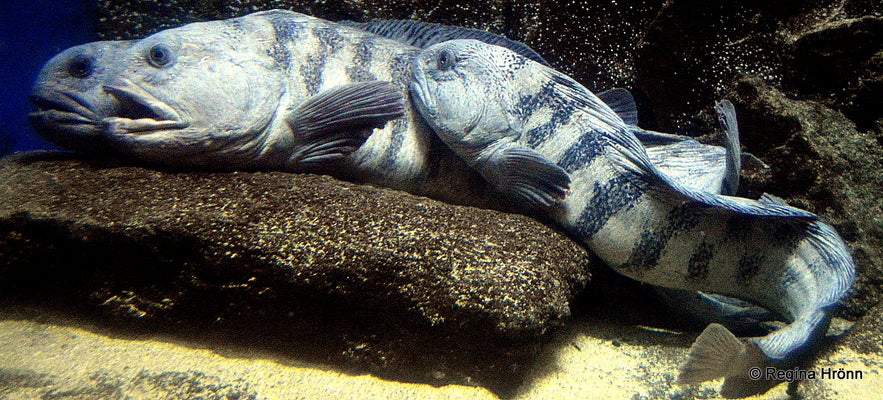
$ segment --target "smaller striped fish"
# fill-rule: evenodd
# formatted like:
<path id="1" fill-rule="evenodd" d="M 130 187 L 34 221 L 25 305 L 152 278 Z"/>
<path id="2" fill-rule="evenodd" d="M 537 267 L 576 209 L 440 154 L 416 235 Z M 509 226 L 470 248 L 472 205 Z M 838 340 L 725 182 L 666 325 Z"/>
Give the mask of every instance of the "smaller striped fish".
<path id="1" fill-rule="evenodd" d="M 725 376 L 722 395 L 744 396 L 765 391 L 775 383 L 749 379 L 750 368 L 792 365 L 803 357 L 827 328 L 833 308 L 854 282 L 855 267 L 846 246 L 834 229 L 815 215 L 789 206 L 768 194 L 758 200 L 726 196 L 683 183 L 687 176 L 675 179 L 656 168 L 630 126 L 595 95 L 565 75 L 503 48 L 473 40 L 454 40 L 427 47 L 413 63 L 412 96 L 423 117 L 448 146 L 496 188 L 524 206 L 548 211 L 561 226 L 580 239 L 613 269 L 636 280 L 670 288 L 710 292 L 743 299 L 776 313 L 789 324 L 765 336 L 739 340 L 724 326 L 712 323 L 696 340 L 677 381 L 690 384 Z M 723 101 L 718 107 L 727 124 L 735 131 L 735 115 L 730 104 Z M 723 191 L 735 183 L 723 183 Z"/>

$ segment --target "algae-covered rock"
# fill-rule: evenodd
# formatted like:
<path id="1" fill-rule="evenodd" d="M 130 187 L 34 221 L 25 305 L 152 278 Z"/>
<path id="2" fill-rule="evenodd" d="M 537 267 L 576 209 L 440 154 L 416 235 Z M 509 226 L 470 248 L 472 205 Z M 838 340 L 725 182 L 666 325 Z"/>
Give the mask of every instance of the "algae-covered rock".
<path id="1" fill-rule="evenodd" d="M 570 314 L 570 299 L 588 282 L 590 257 L 583 248 L 560 233 L 528 217 L 468 207 L 454 206 L 396 191 L 341 182 L 328 177 L 275 172 L 179 173 L 69 158 L 52 153 L 24 153 L 5 159 L 0 166 L 0 286 L 4 298 L 64 304 L 102 321 L 161 330 L 196 325 L 208 325 L 271 338 L 296 338 L 299 346 L 314 347 L 313 356 L 406 377 L 442 376 L 452 380 L 493 376 L 499 381 L 517 378 L 538 337 Z"/>

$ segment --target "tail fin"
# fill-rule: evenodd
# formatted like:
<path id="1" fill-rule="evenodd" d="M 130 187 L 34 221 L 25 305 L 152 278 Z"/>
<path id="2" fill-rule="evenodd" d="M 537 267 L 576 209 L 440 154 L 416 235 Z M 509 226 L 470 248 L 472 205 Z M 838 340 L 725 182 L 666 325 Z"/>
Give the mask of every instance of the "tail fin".
<path id="1" fill-rule="evenodd" d="M 687 362 L 681 367 L 677 380 L 677 384 L 694 384 L 730 375 L 732 370 L 738 359 L 746 350 L 746 345 L 720 324 L 710 324 L 698 337 L 691 347 Z"/>
<path id="2" fill-rule="evenodd" d="M 771 360 L 765 356 L 756 343 L 739 339 L 723 326 L 718 324 L 710 324 L 699 336 L 691 347 L 687 362 L 682 366 L 677 380 L 677 384 L 693 384 L 722 377 L 726 377 L 721 390 L 721 395 L 728 398 L 737 397 L 744 397 L 765 392 L 780 382 L 766 379 L 763 375 L 766 367 L 771 365 Z"/>

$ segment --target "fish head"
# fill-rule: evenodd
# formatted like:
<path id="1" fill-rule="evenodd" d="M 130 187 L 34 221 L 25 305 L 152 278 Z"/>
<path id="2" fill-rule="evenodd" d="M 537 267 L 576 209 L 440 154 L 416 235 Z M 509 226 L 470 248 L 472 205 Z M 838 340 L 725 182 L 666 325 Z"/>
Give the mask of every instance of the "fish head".
<path id="1" fill-rule="evenodd" d="M 480 146 L 512 134 L 512 121 L 508 99 L 514 85 L 507 84 L 512 77 L 501 66 L 507 57 L 525 59 L 519 55 L 506 49 L 474 40 L 451 40 L 428 47 L 413 62 L 412 68 L 414 79 L 411 85 L 412 96 L 423 117 L 439 136 L 447 142 Z"/>
<path id="2" fill-rule="evenodd" d="M 30 101 L 35 108 L 28 116 L 32 126 L 40 135 L 52 142 L 66 148 L 85 153 L 102 153 L 110 150 L 110 144 L 104 136 L 100 122 L 103 116 L 109 116 L 118 112 L 118 104 L 104 92 L 102 85 L 107 78 L 114 54 L 125 51 L 132 45 L 127 41 L 101 41 L 72 47 L 56 55 L 43 66 L 31 91 Z"/>
<path id="3" fill-rule="evenodd" d="M 74 151 L 90 153 L 114 153 L 144 161 L 173 166 L 206 166 L 223 157 L 251 157 L 262 148 L 262 139 L 279 106 L 284 87 L 278 71 L 259 37 L 245 37 L 264 34 L 272 37 L 272 30 L 248 30 L 223 20 L 189 25 L 160 32 L 141 40 L 97 42 L 77 46 L 62 52 L 47 62 L 34 84 L 30 99 L 36 109 L 28 116 L 36 131 L 49 140 Z"/>

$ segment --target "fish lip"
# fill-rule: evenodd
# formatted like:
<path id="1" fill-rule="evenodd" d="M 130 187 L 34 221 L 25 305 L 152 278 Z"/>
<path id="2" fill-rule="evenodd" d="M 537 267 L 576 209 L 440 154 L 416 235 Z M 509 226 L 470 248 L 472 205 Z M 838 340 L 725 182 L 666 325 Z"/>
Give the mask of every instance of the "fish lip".
<path id="1" fill-rule="evenodd" d="M 29 102 L 37 109 L 28 113 L 29 120 L 34 121 L 44 121 L 44 123 L 52 125 L 70 126 L 79 125 L 95 125 L 98 118 L 95 112 L 89 107 L 89 103 L 78 96 L 64 92 L 50 92 L 45 93 L 37 93 L 31 94 L 28 98 Z"/>
<path id="2" fill-rule="evenodd" d="M 116 115 L 106 117 L 101 120 L 108 132 L 118 134 L 136 134 L 152 132 L 163 130 L 173 130 L 186 128 L 191 124 L 170 106 L 150 93 L 142 87 L 126 78 L 118 78 L 109 84 L 102 85 L 103 90 L 120 102 L 120 109 Z"/>
<path id="3" fill-rule="evenodd" d="M 416 103 L 422 110 L 427 117 L 432 118 L 438 115 L 438 111 L 437 107 L 429 93 L 429 82 L 426 78 L 426 75 L 418 59 L 414 61 L 413 69 L 413 80 L 410 85 L 411 92 L 416 98 Z"/>

